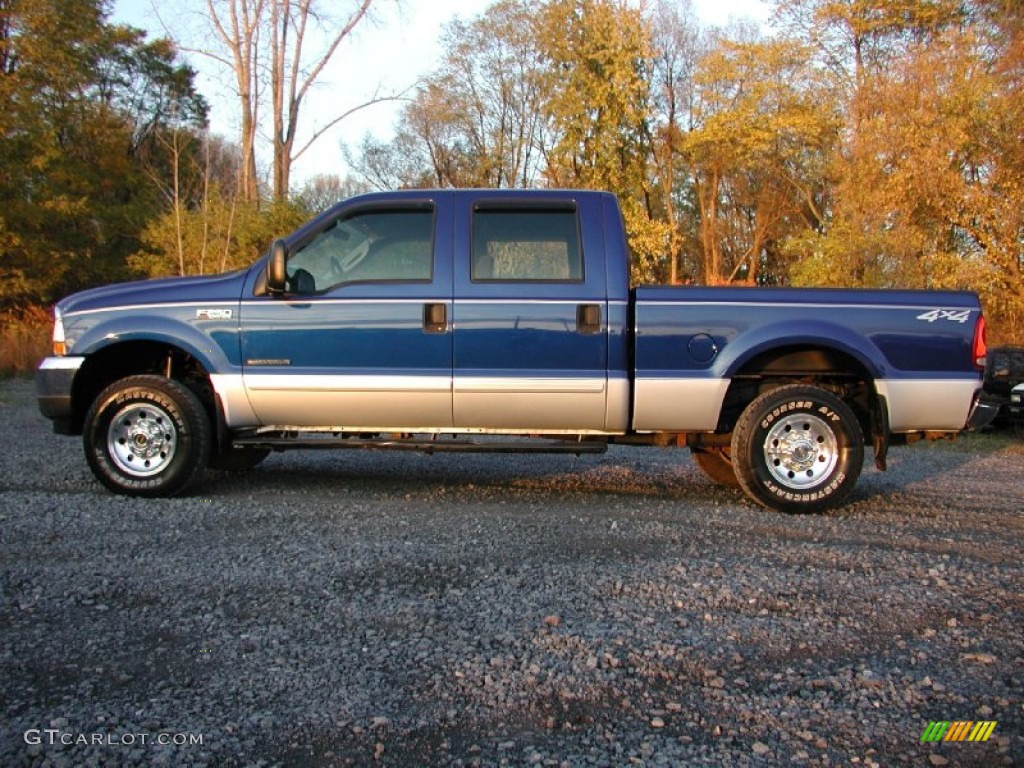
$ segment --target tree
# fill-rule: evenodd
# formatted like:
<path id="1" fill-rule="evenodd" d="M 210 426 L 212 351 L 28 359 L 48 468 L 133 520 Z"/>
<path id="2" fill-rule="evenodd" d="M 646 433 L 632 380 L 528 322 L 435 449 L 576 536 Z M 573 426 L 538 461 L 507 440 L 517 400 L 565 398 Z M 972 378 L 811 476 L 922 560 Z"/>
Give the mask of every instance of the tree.
<path id="1" fill-rule="evenodd" d="M 544 104 L 554 138 L 545 155 L 545 177 L 555 186 L 582 185 L 625 192 L 631 198 L 642 192 L 645 167 L 644 127 L 647 116 L 649 63 L 652 56 L 650 39 L 641 15 L 629 7 L 609 0 L 552 0 L 540 9 L 537 20 L 537 37 L 545 65 Z"/>
<path id="2" fill-rule="evenodd" d="M 695 79 L 690 131 L 680 138 L 681 151 L 690 166 L 699 227 L 701 279 L 708 284 L 737 281 L 776 283 L 782 273 L 777 244 L 795 230 L 817 227 L 821 218 L 822 176 L 828 159 L 838 144 L 839 123 L 832 103 L 815 70 L 807 65 L 807 50 L 788 41 L 759 39 L 755 32 L 739 29 L 734 39 L 720 36 L 700 63 Z"/>
<path id="3" fill-rule="evenodd" d="M 318 174 L 307 180 L 300 191 L 295 197 L 295 201 L 302 210 L 311 214 L 321 213 L 337 203 L 349 197 L 370 191 L 367 186 L 353 179 L 327 174 Z"/>
<path id="4" fill-rule="evenodd" d="M 791 238 L 786 247 L 793 257 L 792 278 L 797 284 L 817 284 L 974 289 L 981 294 L 998 330 L 1005 338 L 1024 332 L 1024 252 L 1024 194 L 1020 180 L 1023 169 L 1019 133 L 1022 83 L 1020 17 L 1001 0 L 968 3 L 942 2 L 891 4 L 872 14 L 870 4 L 799 2 L 782 3 L 783 11 L 802 10 L 818 27 L 809 40 L 825 40 L 822 29 L 845 30 L 850 45 L 846 59 L 856 74 L 846 100 L 845 141 L 833 164 L 833 196 L 820 229 Z M 840 61 L 841 48 L 830 48 L 828 59 Z"/>
<path id="5" fill-rule="evenodd" d="M 985 68 L 988 81 L 981 86 L 986 90 L 972 89 L 971 94 L 984 102 L 985 109 L 973 112 L 972 132 L 977 136 L 974 155 L 977 172 L 970 177 L 975 187 L 984 185 L 985 195 L 972 194 L 968 199 L 977 215 L 970 218 L 962 215 L 958 221 L 972 223 L 971 238 L 993 267 L 995 279 L 983 283 L 986 305 L 994 314 L 993 338 L 1024 343 L 1024 182 L 1024 144 L 1019 136 L 1024 120 L 1024 20 L 1017 0 L 977 0 L 973 5 L 975 31 L 979 57 Z"/>
<path id="6" fill-rule="evenodd" d="M 161 42 L 147 43 L 142 31 L 108 24 L 101 0 L 0 0 L 0 130 L 5 150 L 0 156 L 0 301 L 7 305 L 50 301 L 67 291 L 125 276 L 125 258 L 136 247 L 139 228 L 153 213 L 157 202 L 146 188 L 144 168 L 151 159 L 152 137 L 157 128 L 174 124 L 200 125 L 205 119 L 205 104 L 193 90 L 191 69 L 174 63 L 175 49 Z"/>
<path id="7" fill-rule="evenodd" d="M 267 89 L 270 93 L 270 125 L 272 156 L 272 186 L 274 198 L 282 200 L 289 194 L 292 164 L 332 127 L 359 109 L 396 97 L 376 95 L 366 102 L 342 111 L 314 130 L 306 142 L 299 143 L 300 116 L 305 99 L 339 49 L 369 17 L 373 0 L 353 0 L 336 16 L 332 13 L 338 6 L 312 0 L 206 0 L 207 16 L 214 36 L 223 48 L 222 52 L 200 49 L 195 50 L 229 68 L 235 79 L 240 114 L 242 161 L 240 188 L 244 201 L 257 202 L 260 196 L 257 172 L 256 147 L 261 119 L 261 98 Z M 324 43 L 314 54 L 309 47 L 319 41 Z"/>
<path id="8" fill-rule="evenodd" d="M 408 112 L 405 111 L 392 139 L 385 141 L 377 140 L 367 134 L 356 151 L 347 146 L 343 148 L 347 163 L 362 182 L 372 189 L 385 190 L 391 189 L 441 187 L 445 185 L 445 180 L 436 178 L 431 169 L 431 161 L 423 142 L 410 125 Z"/>
<path id="9" fill-rule="evenodd" d="M 149 277 L 159 277 L 172 274 L 193 275 L 216 273 L 249 266 L 262 254 L 273 239 L 298 227 L 309 214 L 294 202 L 275 201 L 259 206 L 239 200 L 235 194 L 224 194 L 213 188 L 208 199 L 202 207 L 173 209 L 150 221 L 142 233 L 142 248 L 130 257 L 129 263 L 139 274 Z"/>
<path id="10" fill-rule="evenodd" d="M 235 77 L 239 107 L 241 157 L 238 178 L 238 190 L 243 199 L 249 202 L 258 202 L 259 193 L 256 157 L 256 144 L 259 116 L 261 81 L 260 68 L 262 59 L 261 38 L 267 0 L 206 0 L 208 18 L 216 38 L 226 49 L 222 55 L 204 47 L 200 52 L 229 68 Z"/>
<path id="11" fill-rule="evenodd" d="M 292 163 L 306 151 L 328 130 L 354 112 L 382 100 L 376 96 L 333 117 L 314 131 L 308 140 L 296 149 L 297 133 L 301 106 L 310 89 L 316 82 L 341 45 L 368 16 L 373 0 L 354 0 L 336 21 L 323 9 L 314 9 L 314 0 L 271 0 L 271 58 L 272 66 L 270 79 L 273 104 L 273 188 L 275 197 L 280 200 L 289 194 Z M 319 23 L 327 36 L 326 45 L 310 59 L 306 45 L 311 20 Z"/>
<path id="12" fill-rule="evenodd" d="M 652 82 L 648 141 L 652 165 L 652 186 L 658 193 L 651 205 L 661 207 L 663 218 L 669 230 L 666 255 L 668 263 L 666 273 L 657 276 L 671 284 L 680 283 L 685 272 L 692 278 L 699 271 L 696 264 L 685 265 L 681 263 L 685 246 L 694 241 L 691 224 L 695 216 L 689 182 L 692 177 L 683 156 L 683 138 L 689 129 L 695 95 L 694 80 L 705 43 L 687 2 L 682 4 L 668 0 L 659 0 L 652 10 L 650 20 L 654 53 L 651 76 Z"/>
<path id="13" fill-rule="evenodd" d="M 403 112 L 394 142 L 364 141 L 360 156 L 352 159 L 359 172 L 376 187 L 429 186 L 523 187 L 536 184 L 540 174 L 544 124 L 540 90 L 541 62 L 533 34 L 535 8 L 517 0 L 504 0 L 488 8 L 480 17 L 470 22 L 452 21 L 441 36 L 445 51 L 440 67 L 426 77 Z"/>
<path id="14" fill-rule="evenodd" d="M 541 70 L 540 56 L 531 32 L 531 7 L 522 2 L 507 0 L 491 6 L 479 19 L 469 23 L 452 21 L 443 38 L 447 52 L 435 88 L 448 95 L 445 107 L 454 119 L 467 184 L 494 187 L 531 186 L 538 178 L 543 125 L 540 84 Z"/>
<path id="15" fill-rule="evenodd" d="M 552 134 L 546 149 L 544 175 L 550 186 L 577 186 L 608 190 L 618 194 L 634 254 L 633 279 L 640 280 L 655 270 L 654 263 L 662 259 L 668 240 L 668 228 L 649 207 L 648 138 L 649 75 L 653 53 L 649 30 L 640 11 L 623 2 L 612 0 L 552 0 L 538 10 L 536 35 L 545 67 L 543 108 Z"/>
<path id="16" fill-rule="evenodd" d="M 809 0 L 776 0 L 776 18 L 793 38 L 799 39 L 816 50 L 822 64 L 837 77 L 837 84 L 845 90 L 845 97 L 852 101 L 867 78 L 883 71 L 905 45 L 912 42 L 925 42 L 938 31 L 961 20 L 963 4 L 958 0 Z"/>

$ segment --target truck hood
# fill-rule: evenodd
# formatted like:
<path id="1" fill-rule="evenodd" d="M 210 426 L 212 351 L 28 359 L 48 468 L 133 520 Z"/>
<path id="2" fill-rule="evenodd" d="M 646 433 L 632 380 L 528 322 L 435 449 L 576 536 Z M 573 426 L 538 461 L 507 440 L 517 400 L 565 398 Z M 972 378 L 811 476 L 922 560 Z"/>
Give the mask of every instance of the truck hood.
<path id="1" fill-rule="evenodd" d="M 178 277 L 119 283 L 95 288 L 72 294 L 58 302 L 57 307 L 64 314 L 125 306 L 162 305 L 184 302 L 227 302 L 239 300 L 247 272 L 250 268 L 214 276 Z"/>

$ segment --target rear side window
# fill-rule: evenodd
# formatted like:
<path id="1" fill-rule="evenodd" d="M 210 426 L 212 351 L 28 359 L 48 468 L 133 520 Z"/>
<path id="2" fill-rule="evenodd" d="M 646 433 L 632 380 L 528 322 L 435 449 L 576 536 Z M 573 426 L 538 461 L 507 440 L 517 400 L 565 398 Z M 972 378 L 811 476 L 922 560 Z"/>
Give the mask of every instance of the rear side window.
<path id="1" fill-rule="evenodd" d="M 571 283 L 583 281 L 583 259 L 576 211 L 565 207 L 540 209 L 518 208 L 479 209 L 474 212 L 473 229 L 472 280 L 476 282 L 528 282 Z"/>

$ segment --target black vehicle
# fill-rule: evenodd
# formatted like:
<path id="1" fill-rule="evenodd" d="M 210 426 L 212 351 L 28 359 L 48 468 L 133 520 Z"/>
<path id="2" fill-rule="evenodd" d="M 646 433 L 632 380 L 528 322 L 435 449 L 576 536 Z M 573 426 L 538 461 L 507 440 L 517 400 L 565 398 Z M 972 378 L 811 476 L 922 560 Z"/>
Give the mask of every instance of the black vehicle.
<path id="1" fill-rule="evenodd" d="M 988 349 L 984 381 L 984 391 L 988 399 L 997 403 L 999 407 L 999 412 L 995 420 L 996 425 L 1014 429 L 1019 437 L 1024 437 L 1024 414 L 1021 403 L 1022 384 L 1024 384 L 1024 347 L 1010 346 L 1001 346 Z"/>
<path id="2" fill-rule="evenodd" d="M 1024 439 L 1024 384 L 1018 384 L 1011 392 L 1009 402 L 1006 407 L 1007 418 L 1011 424 L 1016 436 L 1021 439 Z"/>

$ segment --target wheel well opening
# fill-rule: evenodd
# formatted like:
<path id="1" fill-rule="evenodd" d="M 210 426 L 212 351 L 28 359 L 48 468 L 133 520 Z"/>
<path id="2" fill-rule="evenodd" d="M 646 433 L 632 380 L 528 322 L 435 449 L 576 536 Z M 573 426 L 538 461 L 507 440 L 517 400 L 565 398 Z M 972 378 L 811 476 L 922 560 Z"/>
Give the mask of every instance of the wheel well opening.
<path id="1" fill-rule="evenodd" d="M 106 386 L 124 377 L 141 374 L 167 375 L 186 384 L 197 394 L 212 418 L 215 414 L 213 392 L 208 373 L 198 359 L 182 349 L 166 343 L 147 341 L 131 341 L 112 345 L 89 355 L 76 377 L 72 394 L 73 429 L 77 432 L 81 431 L 86 412 L 95 398 Z"/>
<path id="2" fill-rule="evenodd" d="M 734 374 L 723 404 L 718 432 L 731 432 L 741 412 L 757 396 L 786 384 L 803 383 L 818 386 L 838 396 L 852 409 L 859 421 L 865 438 L 870 441 L 876 431 L 876 410 L 880 408 L 871 373 L 860 361 L 848 353 L 831 348 L 806 345 L 796 345 L 763 352 L 750 359 Z"/>

